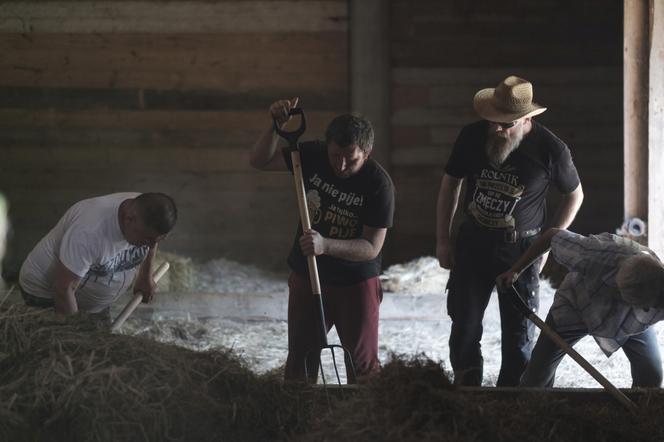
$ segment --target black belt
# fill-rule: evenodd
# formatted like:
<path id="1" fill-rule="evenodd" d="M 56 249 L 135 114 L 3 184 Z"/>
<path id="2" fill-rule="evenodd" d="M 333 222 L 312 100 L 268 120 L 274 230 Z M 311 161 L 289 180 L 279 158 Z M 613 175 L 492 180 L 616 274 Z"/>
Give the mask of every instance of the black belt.
<path id="1" fill-rule="evenodd" d="M 508 243 L 516 243 L 520 239 L 531 237 L 537 234 L 541 231 L 541 227 L 523 231 L 520 232 L 515 230 L 508 230 L 504 231 L 504 241 Z"/>

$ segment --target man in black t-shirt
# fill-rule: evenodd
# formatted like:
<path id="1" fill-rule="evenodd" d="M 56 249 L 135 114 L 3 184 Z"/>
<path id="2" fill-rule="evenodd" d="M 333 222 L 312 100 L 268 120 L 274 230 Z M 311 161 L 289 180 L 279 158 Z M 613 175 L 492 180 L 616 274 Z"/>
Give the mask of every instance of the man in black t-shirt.
<path id="1" fill-rule="evenodd" d="M 381 251 L 387 230 L 392 224 L 394 209 L 394 188 L 389 175 L 370 155 L 373 144 L 373 130 L 369 121 L 360 117 L 346 114 L 336 117 L 327 128 L 325 142 L 317 141 L 299 143 L 305 189 L 312 229 L 303 232 L 300 224 L 287 262 L 292 270 L 289 280 L 288 326 L 289 350 L 285 371 L 286 380 L 304 380 L 304 358 L 310 350 L 318 348 L 317 322 L 318 318 L 310 285 L 306 256 L 316 255 L 328 331 L 335 324 L 342 345 L 349 350 L 358 376 L 366 376 L 378 370 L 378 321 L 382 290 L 378 277 L 381 269 Z M 250 162 L 252 166 L 261 170 L 292 170 L 290 152 L 277 150 L 278 137 L 271 127 L 263 133 L 252 149 Z M 270 108 L 270 118 L 282 127 L 289 121 L 288 111 L 297 105 L 298 98 L 274 102 Z M 315 352 L 306 363 L 315 377 L 318 360 Z M 352 373 L 348 372 L 348 382 L 355 382 Z"/>
<path id="2" fill-rule="evenodd" d="M 563 230 L 571 224 L 583 200 L 581 184 L 568 147 L 550 131 L 531 118 L 547 110 L 533 102 L 532 84 L 521 78 L 510 75 L 496 87 L 481 90 L 474 96 L 474 108 L 482 120 L 464 127 L 457 138 L 443 177 L 437 203 L 437 256 L 441 267 L 451 269 L 448 285 L 447 309 L 452 321 L 450 340 L 450 359 L 455 375 L 455 383 L 463 385 L 482 385 L 483 361 L 480 344 L 483 318 L 497 276 L 507 270 L 538 236 L 545 221 L 546 194 L 551 182 L 562 195 L 558 209 L 549 225 Z M 512 305 L 509 293 L 499 292 L 502 339 L 502 361 L 497 386 L 517 386 L 520 377 L 530 357 L 534 328 Z M 525 271 L 514 285 L 533 310 L 538 308 L 539 272 L 544 264 L 545 258 Z M 463 203 L 465 218 L 461 225 L 452 251 L 450 237 L 450 227 L 458 203 L 461 185 L 465 179 L 466 189 Z"/>

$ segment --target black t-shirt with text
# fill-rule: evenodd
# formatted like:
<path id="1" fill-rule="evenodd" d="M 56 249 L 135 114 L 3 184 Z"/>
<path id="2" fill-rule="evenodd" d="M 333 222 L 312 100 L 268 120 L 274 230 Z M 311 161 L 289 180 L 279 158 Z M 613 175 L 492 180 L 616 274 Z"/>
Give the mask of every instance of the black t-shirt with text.
<path id="1" fill-rule="evenodd" d="M 488 122 L 479 121 L 463 128 L 456 141 L 450 158 L 445 168 L 446 173 L 457 178 L 466 178 L 467 185 L 464 203 L 465 212 L 479 224 L 490 229 L 513 229 L 523 231 L 541 227 L 545 221 L 546 211 L 546 195 L 550 183 L 554 184 L 558 191 L 564 194 L 569 193 L 576 189 L 580 181 L 569 150 L 565 143 L 546 128 L 532 119 L 532 129 L 502 165 L 498 166 L 490 163 L 486 151 L 486 146 L 488 135 Z"/>
<path id="2" fill-rule="evenodd" d="M 312 228 L 327 238 L 346 240 L 361 238 L 364 225 L 376 228 L 388 228 L 392 226 L 394 210 L 394 187 L 388 174 L 377 162 L 370 158 L 357 173 L 347 178 L 340 178 L 335 175 L 329 162 L 326 145 L 323 141 L 300 142 L 300 155 L 307 202 Z M 357 283 L 380 274 L 381 266 L 381 253 L 375 259 L 368 261 L 356 262 L 325 255 L 316 256 L 320 279 L 323 284 L 336 285 L 348 285 Z M 300 249 L 299 239 L 302 234 L 302 227 L 300 223 L 288 260 L 291 270 L 303 275 L 308 275 L 307 262 Z M 284 157 L 289 168 L 292 172 L 291 154 L 284 149 Z"/>

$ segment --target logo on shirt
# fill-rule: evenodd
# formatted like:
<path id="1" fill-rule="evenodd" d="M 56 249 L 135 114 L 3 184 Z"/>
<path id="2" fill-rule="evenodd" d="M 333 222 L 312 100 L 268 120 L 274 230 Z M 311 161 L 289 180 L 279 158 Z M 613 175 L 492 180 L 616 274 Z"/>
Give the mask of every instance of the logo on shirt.
<path id="1" fill-rule="evenodd" d="M 315 227 L 316 229 L 329 227 L 327 231 L 320 231 L 325 237 L 340 239 L 357 238 L 360 234 L 360 222 L 357 210 L 363 206 L 364 196 L 349 192 L 340 191 L 335 185 L 322 180 L 317 173 L 307 181 L 316 188 L 307 191 L 307 201 L 312 225 L 321 225 Z M 327 206 L 322 201 L 325 196 Z"/>
<path id="2" fill-rule="evenodd" d="M 476 186 L 471 203 L 469 205 L 468 210 L 480 224 L 490 228 L 515 228 L 515 220 L 512 214 L 517 203 L 522 197 L 525 187 L 519 183 L 519 177 L 509 171 L 483 168 L 477 178 Z"/>
<path id="3" fill-rule="evenodd" d="M 110 260 L 100 264 L 95 264 L 91 266 L 88 272 L 88 276 L 103 277 L 108 277 L 112 281 L 112 277 L 115 273 L 122 272 L 133 269 L 142 263 L 149 251 L 149 246 L 143 246 L 139 247 L 133 246 L 122 251 Z"/>
<path id="4" fill-rule="evenodd" d="M 335 199 L 338 204 L 349 206 L 356 206 L 361 207 L 363 204 L 363 195 L 358 195 L 353 192 L 346 192 L 340 191 L 334 184 L 323 181 L 316 172 L 309 180 L 311 184 L 327 194 L 334 199 Z"/>

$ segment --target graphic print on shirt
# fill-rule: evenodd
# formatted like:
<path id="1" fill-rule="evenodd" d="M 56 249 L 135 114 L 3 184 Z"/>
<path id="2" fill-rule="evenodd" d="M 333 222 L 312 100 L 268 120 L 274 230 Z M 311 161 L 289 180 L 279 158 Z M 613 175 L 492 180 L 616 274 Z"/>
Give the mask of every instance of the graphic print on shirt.
<path id="1" fill-rule="evenodd" d="M 322 215 L 321 208 L 321 199 L 320 195 L 317 190 L 309 190 L 306 194 L 307 205 L 310 219 L 310 223 L 313 225 L 319 223 Z"/>
<path id="2" fill-rule="evenodd" d="M 337 188 L 334 184 L 325 182 L 317 173 L 308 179 L 309 187 L 314 187 L 307 192 L 308 205 L 313 228 L 326 237 L 338 239 L 358 238 L 361 233 L 359 213 L 364 203 L 364 196 L 351 192 L 345 192 Z"/>
<path id="3" fill-rule="evenodd" d="M 515 228 L 515 220 L 512 214 L 516 205 L 524 193 L 525 186 L 519 183 L 519 177 L 513 172 L 514 168 L 508 166 L 497 170 L 493 168 L 483 168 L 476 178 L 476 185 L 472 200 L 469 205 L 468 210 L 478 223 L 489 228 L 511 229 Z"/>
<path id="4" fill-rule="evenodd" d="M 91 266 L 86 276 L 85 280 L 92 278 L 97 282 L 107 281 L 107 285 L 110 286 L 116 273 L 124 272 L 133 269 L 142 263 L 149 251 L 149 246 L 133 246 L 122 251 L 110 260 L 100 264 L 95 264 Z"/>

